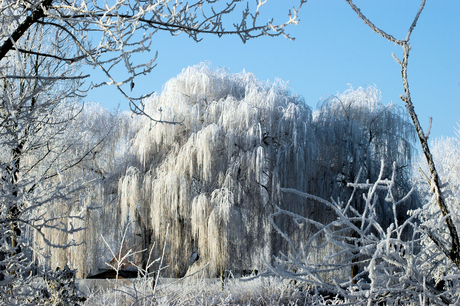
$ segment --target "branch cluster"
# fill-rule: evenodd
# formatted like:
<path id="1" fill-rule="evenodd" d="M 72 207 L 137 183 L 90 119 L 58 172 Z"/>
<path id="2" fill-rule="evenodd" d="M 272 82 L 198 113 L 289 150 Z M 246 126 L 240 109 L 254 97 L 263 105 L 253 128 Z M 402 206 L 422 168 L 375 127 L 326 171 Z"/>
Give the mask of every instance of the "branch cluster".
<path id="1" fill-rule="evenodd" d="M 429 238 L 423 228 L 430 221 L 421 219 L 423 210 L 419 210 L 406 220 L 397 215 L 397 207 L 409 198 L 412 191 L 398 201 L 394 198 L 395 178 L 396 169 L 394 165 L 391 179 L 383 179 L 383 162 L 380 174 L 375 183 L 359 183 L 359 178 L 348 186 L 353 188 L 353 193 L 347 202 L 336 200 L 327 201 L 312 195 L 292 189 L 282 188 L 281 192 L 294 194 L 330 208 L 338 219 L 327 224 L 322 224 L 312 219 L 279 208 L 269 217 L 272 225 L 291 247 L 288 255 L 282 254 L 276 258 L 270 269 L 278 275 L 308 283 L 327 290 L 355 303 L 372 305 L 381 302 L 392 304 L 404 303 L 427 300 L 440 305 L 452 303 L 458 296 L 460 285 L 459 278 L 460 272 L 454 264 L 450 262 Z M 276 222 L 276 217 L 283 215 L 288 217 L 299 227 L 298 231 L 314 228 L 313 234 L 301 245 L 294 244 L 288 234 L 280 229 Z M 387 227 L 382 227 L 375 214 L 381 195 L 386 200 L 393 222 Z M 362 190 L 363 209 L 357 209 L 353 204 L 355 198 L 359 198 Z"/>
<path id="2" fill-rule="evenodd" d="M 55 0 L 16 1 L 2 0 L 0 4 L 2 23 L 10 26 L 0 29 L 0 60 L 6 60 L 14 51 L 32 54 L 38 54 L 35 49 L 16 46 L 29 30 L 39 24 L 54 29 L 57 43 L 51 42 L 54 46 L 54 50 L 40 55 L 54 58 L 69 65 L 83 61 L 87 64 L 101 69 L 107 78 L 105 82 L 92 84 L 92 88 L 107 85 L 114 85 L 130 103 L 131 108 L 135 113 L 144 114 L 142 100 L 152 93 L 148 93 L 140 97 L 132 97 L 123 85 L 134 88 L 134 78 L 149 73 L 155 67 L 156 55 L 146 62 L 135 58 L 137 54 L 151 50 L 154 34 L 158 31 L 165 31 L 173 35 L 185 34 L 197 42 L 202 39 L 202 35 L 211 34 L 219 36 L 228 35 L 238 35 L 244 44 L 251 39 L 265 35 L 272 36 L 282 36 L 292 39 L 285 31 L 286 26 L 298 24 L 298 11 L 307 0 L 299 0 L 298 5 L 287 12 L 288 18 L 285 22 L 277 23 L 272 19 L 267 22 L 260 22 L 261 11 L 268 1 L 257 1 L 255 5 L 250 5 L 248 1 L 234 0 L 224 3 L 213 1 L 198 0 L 191 3 L 179 0 L 143 1 L 118 0 L 114 2 L 102 1 L 77 1 Z M 64 54 L 58 45 L 65 35 L 68 46 L 72 48 L 73 54 Z M 129 73 L 127 77 L 120 77 L 121 66 Z M 8 78 L 15 77 L 24 78 L 28 75 L 9 75 Z M 241 11 L 239 18 L 237 11 Z M 155 121 L 163 121 L 151 118 Z"/>

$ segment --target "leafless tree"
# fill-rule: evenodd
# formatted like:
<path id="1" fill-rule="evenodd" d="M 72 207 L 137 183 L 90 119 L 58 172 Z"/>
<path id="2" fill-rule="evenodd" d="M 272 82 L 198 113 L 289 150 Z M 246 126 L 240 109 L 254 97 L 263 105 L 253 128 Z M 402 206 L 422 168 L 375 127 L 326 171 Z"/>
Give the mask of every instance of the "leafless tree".
<path id="1" fill-rule="evenodd" d="M 66 36 L 52 30 L 47 25 L 40 25 L 25 33 L 23 41 L 15 43 L 17 47 L 23 49 L 33 49 L 36 54 L 29 53 L 13 52 L 4 63 L 0 72 L 0 218 L 0 278 L 2 302 L 9 304 L 11 298 L 18 301 L 32 293 L 24 286 L 33 279 L 29 277 L 35 268 L 31 260 L 32 252 L 30 237 L 33 230 L 40 234 L 44 228 L 52 228 L 67 232 L 79 230 L 68 226 L 61 222 L 63 216 L 56 214 L 51 218 L 43 217 L 43 211 L 49 209 L 54 201 L 66 198 L 72 191 L 80 187 L 65 184 L 59 180 L 59 174 L 80 160 L 64 154 L 74 143 L 75 134 L 66 129 L 79 111 L 77 102 L 84 92 L 80 91 L 84 78 L 78 71 L 78 66 L 67 66 L 53 58 L 41 56 L 40 53 L 49 52 L 53 49 L 53 44 L 58 45 L 63 55 L 69 50 L 65 47 Z"/>

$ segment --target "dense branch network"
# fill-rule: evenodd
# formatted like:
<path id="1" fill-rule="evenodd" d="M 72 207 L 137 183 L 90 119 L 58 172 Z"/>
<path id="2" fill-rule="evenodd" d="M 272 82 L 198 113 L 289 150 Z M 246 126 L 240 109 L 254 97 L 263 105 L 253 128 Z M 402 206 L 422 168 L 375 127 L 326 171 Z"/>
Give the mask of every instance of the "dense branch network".
<path id="1" fill-rule="evenodd" d="M 142 1 L 118 0 L 114 2 L 102 1 L 81 1 L 51 0 L 21 1 L 1 0 L 0 5 L 2 24 L 9 24 L 0 31 L 0 60 L 7 58 L 12 51 L 35 54 L 34 50 L 26 50 L 15 45 L 31 27 L 41 24 L 54 28 L 71 38 L 69 42 L 74 49 L 74 54 L 64 57 L 58 48 L 51 54 L 41 54 L 70 64 L 83 60 L 89 65 L 100 68 L 109 81 L 92 85 L 92 87 L 107 85 L 114 85 L 129 102 L 132 110 L 136 113 L 146 115 L 141 101 L 152 93 L 139 97 L 132 97 L 121 87 L 126 84 L 133 87 L 136 76 L 148 74 L 155 66 L 156 57 L 146 62 L 139 62 L 139 59 L 132 59 L 135 54 L 150 50 L 154 34 L 158 31 L 166 31 L 174 35 L 184 33 L 197 42 L 201 40 L 201 34 L 212 34 L 220 37 L 224 35 L 238 35 L 244 43 L 251 39 L 265 35 L 272 36 L 282 36 L 292 39 L 285 31 L 286 26 L 298 23 L 298 11 L 307 0 L 298 0 L 298 5 L 288 11 L 287 21 L 276 25 L 272 19 L 264 23 L 259 21 L 262 8 L 267 2 L 258 0 L 255 4 L 249 4 L 249 1 L 235 0 L 224 3 L 218 1 L 200 0 L 190 3 L 178 0 Z M 129 76 L 124 79 L 117 79 L 115 71 L 123 65 Z M 171 123 L 181 123 L 174 120 L 168 121 L 153 118 L 149 116 L 153 121 Z M 236 14 L 241 8 L 241 15 Z"/>

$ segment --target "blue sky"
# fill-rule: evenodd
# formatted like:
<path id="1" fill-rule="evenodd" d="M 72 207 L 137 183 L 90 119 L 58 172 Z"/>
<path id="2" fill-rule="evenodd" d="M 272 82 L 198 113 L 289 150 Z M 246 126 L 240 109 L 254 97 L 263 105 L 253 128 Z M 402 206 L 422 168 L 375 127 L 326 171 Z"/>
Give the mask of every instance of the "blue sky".
<path id="1" fill-rule="evenodd" d="M 355 88 L 362 86 L 375 85 L 382 91 L 382 99 L 385 104 L 391 101 L 402 106 L 399 96 L 403 91 L 399 65 L 393 60 L 391 53 L 401 56 L 401 48 L 375 34 L 361 21 L 344 0 L 309 0 L 300 11 L 300 25 L 288 27 L 288 32 L 297 39 L 290 41 L 282 37 L 273 38 L 267 37 L 251 40 L 244 45 L 237 36 L 216 37 L 204 35 L 198 44 L 183 34 L 174 37 L 167 33 L 155 33 L 151 54 L 141 54 L 146 58 L 152 57 L 155 51 L 159 52 L 157 66 L 150 75 L 137 80 L 133 94 L 140 95 L 153 90 L 160 92 L 164 83 L 181 72 L 183 68 L 207 61 L 215 67 L 225 67 L 234 73 L 243 71 L 252 72 L 260 80 L 273 82 L 277 77 L 287 81 L 292 93 L 303 96 L 307 104 L 314 109 L 322 97 L 344 91 L 351 85 Z M 413 103 L 422 125 L 426 130 L 429 116 L 433 117 L 432 138 L 443 136 L 454 136 L 454 128 L 460 119 L 460 0 L 428 0 L 411 39 L 412 50 L 409 60 L 409 80 Z M 404 38 L 420 4 L 420 0 L 356 0 L 355 4 L 379 27 L 397 38 Z M 128 103 L 113 87 L 91 90 L 85 101 L 97 101 L 111 110 L 119 105 L 121 110 L 128 109 Z M 281 22 L 286 18 L 287 10 L 297 2 L 268 0 L 262 21 L 272 17 Z M 98 73 L 90 69 L 96 79 Z"/>

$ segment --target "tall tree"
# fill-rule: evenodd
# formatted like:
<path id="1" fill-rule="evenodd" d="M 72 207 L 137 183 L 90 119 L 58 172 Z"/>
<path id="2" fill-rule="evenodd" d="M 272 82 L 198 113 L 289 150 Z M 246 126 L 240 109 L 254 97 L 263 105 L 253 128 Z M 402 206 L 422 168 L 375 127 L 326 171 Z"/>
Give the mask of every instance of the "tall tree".
<path id="1" fill-rule="evenodd" d="M 50 52 L 54 46 L 59 46 L 64 57 L 66 53 L 66 33 L 55 31 L 44 25 L 40 25 L 26 33 L 23 41 L 16 43 L 17 48 L 34 48 L 36 54 L 14 52 L 0 72 L 0 206 L 0 278 L 2 302 L 8 303 L 10 298 L 18 300 L 31 293 L 21 289 L 30 280 L 29 276 L 33 269 L 31 258 L 32 253 L 30 237 L 32 229 L 42 234 L 44 228 L 54 228 L 64 231 L 78 230 L 55 222 L 64 216 L 56 215 L 54 220 L 45 217 L 41 214 L 57 199 L 64 199 L 75 187 L 68 185 L 59 180 L 60 173 L 78 163 L 81 158 L 62 154 L 71 148 L 78 136 L 66 129 L 79 112 L 77 102 L 82 94 L 81 89 L 84 77 L 78 71 L 78 66 L 67 66 L 53 58 L 40 55 L 45 52 Z"/>

